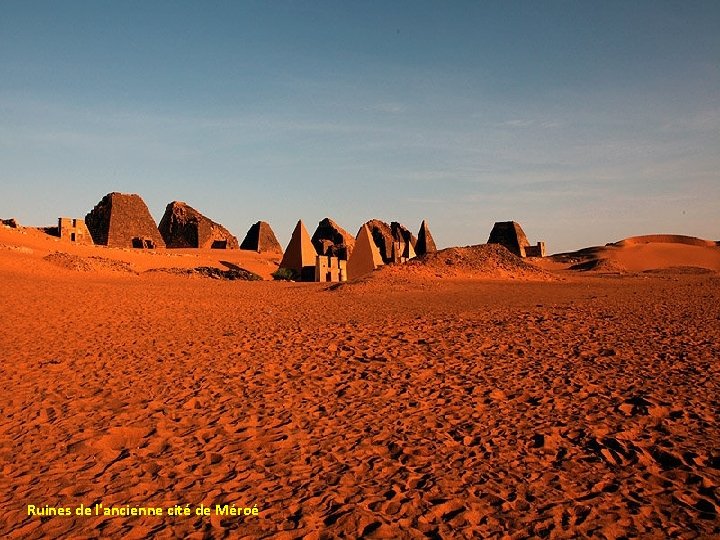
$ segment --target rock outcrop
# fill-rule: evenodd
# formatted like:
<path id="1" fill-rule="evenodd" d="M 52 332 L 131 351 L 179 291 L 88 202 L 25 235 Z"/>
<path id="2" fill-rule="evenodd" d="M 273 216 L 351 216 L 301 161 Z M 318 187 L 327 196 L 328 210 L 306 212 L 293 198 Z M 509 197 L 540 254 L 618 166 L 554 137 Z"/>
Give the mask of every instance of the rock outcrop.
<path id="1" fill-rule="evenodd" d="M 263 221 L 258 221 L 250 227 L 239 249 L 255 251 L 259 253 L 274 253 L 282 256 L 283 251 L 272 229 L 268 223 Z"/>
<path id="2" fill-rule="evenodd" d="M 355 240 L 352 235 L 340 226 L 330 218 L 325 218 L 319 222 L 318 226 L 311 239 L 317 253 L 321 255 L 336 257 L 342 260 L 349 260 L 355 244 Z"/>
<path id="3" fill-rule="evenodd" d="M 152 248 L 165 247 L 165 243 L 146 205 L 140 196 L 136 194 L 125 194 L 113 192 L 106 195 L 86 216 L 85 221 L 95 244 L 124 248 Z"/>
<path id="4" fill-rule="evenodd" d="M 181 201 L 173 201 L 167 205 L 164 215 L 159 226 L 159 230 L 168 248 L 203 248 L 226 249 L 239 249 L 237 238 L 220 224 L 206 217 L 192 207 Z"/>

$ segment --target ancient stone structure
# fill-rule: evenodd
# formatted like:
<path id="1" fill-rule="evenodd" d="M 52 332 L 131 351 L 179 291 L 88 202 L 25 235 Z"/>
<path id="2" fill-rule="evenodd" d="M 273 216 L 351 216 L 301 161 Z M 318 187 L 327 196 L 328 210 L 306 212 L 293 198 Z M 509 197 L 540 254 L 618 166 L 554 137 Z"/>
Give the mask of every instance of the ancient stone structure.
<path id="1" fill-rule="evenodd" d="M 512 221 L 506 222 L 496 222 L 491 232 L 487 244 L 500 244 L 516 255 L 522 257 L 541 257 L 545 256 L 545 246 L 544 242 L 538 242 L 536 246 L 531 246 L 522 228 L 519 223 Z"/>
<path id="2" fill-rule="evenodd" d="M 407 261 L 416 257 L 416 253 L 411 242 L 394 241 L 393 245 L 393 249 L 392 262 L 397 263 L 403 263 Z"/>
<path id="3" fill-rule="evenodd" d="M 437 251 L 437 248 L 426 221 L 423 220 L 420 227 L 415 248 L 416 253 L 419 257 L 428 253 L 433 253 Z"/>
<path id="4" fill-rule="evenodd" d="M 355 242 L 354 237 L 330 218 L 326 218 L 320 221 L 311 239 L 317 253 L 338 258 L 344 260 L 348 260 L 352 252 Z"/>
<path id="5" fill-rule="evenodd" d="M 363 224 L 360 229 L 356 238 L 353 251 L 347 265 L 348 275 L 348 279 L 354 279 L 372 271 L 384 264 L 380 251 L 373 238 L 370 229 L 367 224 Z"/>
<path id="6" fill-rule="evenodd" d="M 545 257 L 546 253 L 545 246 L 545 242 L 539 242 L 535 245 L 525 246 L 525 257 Z"/>
<path id="7" fill-rule="evenodd" d="M 1 221 L 3 226 L 10 228 L 16 229 L 20 227 L 20 226 L 16 219 L 12 218 L 8 218 L 10 219 L 2 219 Z"/>
<path id="8" fill-rule="evenodd" d="M 114 192 L 105 196 L 86 216 L 85 221 L 95 244 L 112 247 L 131 248 L 151 248 L 165 247 L 164 241 L 147 207 L 141 197 L 136 194 L 125 194 Z"/>
<path id="9" fill-rule="evenodd" d="M 159 230 L 168 248 L 201 248 L 224 249 L 239 249 L 237 238 L 220 224 L 206 217 L 192 207 L 181 201 L 174 201 L 168 204 L 159 225 Z"/>
<path id="10" fill-rule="evenodd" d="M 363 224 L 367 227 L 373 241 L 377 247 L 383 262 L 388 263 L 392 261 L 394 237 L 390 225 L 378 219 L 373 219 Z M 358 234 L 362 233 L 362 227 L 360 231 Z"/>
<path id="11" fill-rule="evenodd" d="M 279 268 L 289 270 L 297 274 L 301 281 L 315 281 L 315 270 L 317 253 L 314 248 L 309 235 L 303 223 L 299 220 L 292 234 L 291 239 L 286 248 Z"/>
<path id="12" fill-rule="evenodd" d="M 250 227 L 239 249 L 255 251 L 259 253 L 275 253 L 279 255 L 283 253 L 282 248 L 269 224 L 263 221 L 258 221 Z"/>
<path id="13" fill-rule="evenodd" d="M 381 220 L 374 219 L 365 223 L 368 229 L 384 263 L 387 264 L 394 262 L 404 262 L 416 256 L 415 248 L 417 241 L 415 237 L 408 229 L 398 222 L 393 222 L 389 225 Z"/>
<path id="14" fill-rule="evenodd" d="M 83 219 L 69 218 L 60 217 L 58 220 L 58 235 L 61 239 L 65 239 L 78 244 L 93 244 L 93 239 Z"/>
<path id="15" fill-rule="evenodd" d="M 391 222 L 391 230 L 393 237 L 393 243 L 392 262 L 405 262 L 410 259 L 415 258 L 416 255 L 415 248 L 417 240 L 413 234 L 408 229 L 398 222 Z"/>
<path id="16" fill-rule="evenodd" d="M 315 282 L 342 282 L 347 281 L 347 261 L 333 256 L 321 255 L 316 256 L 315 277 Z"/>

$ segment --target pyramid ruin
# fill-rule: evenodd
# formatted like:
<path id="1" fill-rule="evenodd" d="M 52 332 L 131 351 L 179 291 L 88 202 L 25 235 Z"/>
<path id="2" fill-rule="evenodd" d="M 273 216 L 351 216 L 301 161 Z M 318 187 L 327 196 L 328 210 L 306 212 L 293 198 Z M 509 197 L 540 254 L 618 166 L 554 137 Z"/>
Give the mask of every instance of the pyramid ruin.
<path id="1" fill-rule="evenodd" d="M 417 240 L 413 234 L 408 229 L 398 222 L 391 222 L 390 226 L 393 237 L 393 247 L 392 262 L 405 262 L 410 259 L 415 258 L 416 255 L 415 248 Z"/>
<path id="2" fill-rule="evenodd" d="M 348 260 L 352 253 L 355 242 L 355 238 L 348 232 L 330 218 L 325 218 L 319 222 L 319 224 L 312 237 L 311 240 L 318 254 L 335 257 L 342 260 Z"/>
<path id="3" fill-rule="evenodd" d="M 363 224 L 361 227 L 355 240 L 355 246 L 347 265 L 348 279 L 354 279 L 372 271 L 384 264 L 380 251 L 367 224 Z"/>
<path id="4" fill-rule="evenodd" d="M 85 222 L 95 244 L 111 247 L 130 248 L 152 248 L 165 247 L 165 243 L 146 205 L 140 196 L 136 194 L 124 194 L 116 192 L 112 192 L 103 197 L 101 201 L 86 215 Z"/>
<path id="5" fill-rule="evenodd" d="M 383 262 L 388 263 L 392 262 L 394 246 L 394 236 L 390 224 L 378 219 L 373 219 L 368 221 L 364 224 L 368 229 L 374 243 L 377 247 Z M 362 232 L 362 227 L 361 230 L 358 235 Z"/>
<path id="6" fill-rule="evenodd" d="M 69 218 L 60 217 L 58 220 L 58 235 L 61 239 L 65 239 L 71 242 L 81 244 L 93 244 L 93 239 L 83 219 Z"/>
<path id="7" fill-rule="evenodd" d="M 315 281 L 315 276 L 316 260 L 317 254 L 302 220 L 298 220 L 290 240 L 286 248 L 279 268 L 289 270 L 296 273 L 301 281 Z"/>
<path id="8" fill-rule="evenodd" d="M 437 251 L 437 248 L 428 226 L 426 220 L 423 220 L 420 227 L 415 248 L 416 253 L 419 257 L 428 253 L 433 253 Z"/>
<path id="9" fill-rule="evenodd" d="M 280 255 L 283 253 L 282 247 L 279 243 L 273 231 L 268 223 L 264 221 L 258 221 L 251 226 L 246 235 L 239 249 L 255 251 L 259 253 L 274 253 Z"/>
<path id="10" fill-rule="evenodd" d="M 496 222 L 491 232 L 487 244 L 499 244 L 505 247 L 514 254 L 520 257 L 545 257 L 545 246 L 544 242 L 539 242 L 534 246 L 530 245 L 528 239 L 519 223 L 511 221 L 505 222 Z"/>
<path id="11" fill-rule="evenodd" d="M 159 225 L 159 230 L 168 248 L 201 248 L 224 249 L 238 249 L 238 243 L 236 237 L 220 224 L 206 217 L 192 207 L 181 201 L 174 201 L 168 204 Z"/>

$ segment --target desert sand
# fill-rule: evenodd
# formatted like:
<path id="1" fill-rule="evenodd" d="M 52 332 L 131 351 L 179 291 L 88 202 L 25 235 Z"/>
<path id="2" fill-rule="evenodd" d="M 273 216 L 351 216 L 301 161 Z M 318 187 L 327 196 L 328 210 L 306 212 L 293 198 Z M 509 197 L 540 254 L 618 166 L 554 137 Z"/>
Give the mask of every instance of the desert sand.
<path id="1" fill-rule="evenodd" d="M 227 281 L 146 269 L 236 265 L 268 278 L 279 262 L 271 257 L 243 251 L 175 250 L 149 252 L 71 245 L 30 229 L 0 229 L 0 350 L 5 368 L 0 377 L 0 536 L 11 538 L 469 538 L 486 537 L 707 538 L 720 534 L 720 274 L 720 247 L 633 242 L 535 262 L 476 248 L 439 253 L 427 263 L 384 268 L 357 282 L 339 285 L 261 281 Z M 259 509 L 256 516 L 28 516 L 27 505 L 77 508 L 101 503 L 105 506 L 160 507 L 226 504 Z"/>

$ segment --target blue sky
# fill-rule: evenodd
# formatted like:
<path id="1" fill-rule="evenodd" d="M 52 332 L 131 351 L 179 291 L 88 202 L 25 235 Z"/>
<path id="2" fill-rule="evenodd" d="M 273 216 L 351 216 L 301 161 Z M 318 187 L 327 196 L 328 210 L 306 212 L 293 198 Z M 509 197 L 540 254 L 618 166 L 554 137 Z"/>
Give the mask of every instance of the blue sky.
<path id="1" fill-rule="evenodd" d="M 629 235 L 668 232 L 720 239 L 720 2 L 570 2 L 245 2 L 77 1 L 49 2 L 3 0 L 0 4 L 0 215 L 31 225 L 51 224 L 60 215 L 82 217 L 109 191 L 140 193 L 158 222 L 168 202 L 182 199 L 242 237 L 258 219 L 268 220 L 284 245 L 297 219 L 303 219 L 311 234 L 319 220 L 329 215 L 354 234 L 366 219 L 399 220 L 415 231 L 425 217 L 440 247 L 484 243 L 495 220 L 520 221 L 532 242 L 543 239 L 552 253 L 618 240 Z"/>

